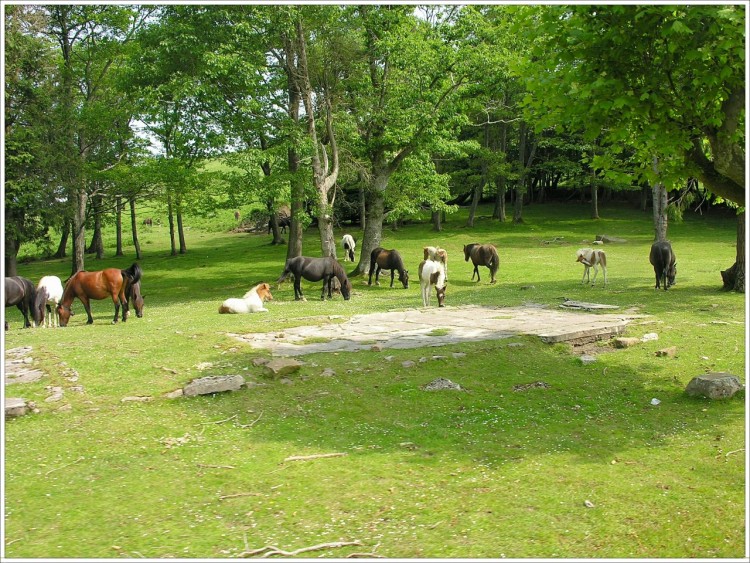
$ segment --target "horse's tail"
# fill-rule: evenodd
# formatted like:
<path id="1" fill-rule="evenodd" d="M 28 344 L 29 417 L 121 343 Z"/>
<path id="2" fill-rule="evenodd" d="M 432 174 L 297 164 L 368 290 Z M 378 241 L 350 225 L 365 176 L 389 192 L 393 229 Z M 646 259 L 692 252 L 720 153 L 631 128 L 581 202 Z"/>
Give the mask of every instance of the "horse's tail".
<path id="1" fill-rule="evenodd" d="M 494 245 L 490 245 L 491 258 L 488 264 L 491 271 L 496 271 L 499 267 L 499 256 L 496 248 Z"/>
<path id="2" fill-rule="evenodd" d="M 121 270 L 122 277 L 129 279 L 129 286 L 141 280 L 142 274 L 142 269 L 138 263 L 133 263 L 129 268 Z"/>
<path id="3" fill-rule="evenodd" d="M 221 305 L 219 308 L 218 312 L 221 314 L 226 314 L 234 312 L 229 308 L 224 305 Z"/>
<path id="4" fill-rule="evenodd" d="M 280 276 L 276 282 L 276 284 L 279 284 L 283 282 L 289 275 L 291 273 L 290 264 L 291 259 L 287 259 L 285 263 L 285 266 L 281 276 Z"/>
<path id="5" fill-rule="evenodd" d="M 371 252 L 370 262 L 370 266 L 369 270 L 372 274 L 373 273 L 375 269 L 375 263 L 378 255 L 381 250 L 382 249 L 378 247 Z"/>

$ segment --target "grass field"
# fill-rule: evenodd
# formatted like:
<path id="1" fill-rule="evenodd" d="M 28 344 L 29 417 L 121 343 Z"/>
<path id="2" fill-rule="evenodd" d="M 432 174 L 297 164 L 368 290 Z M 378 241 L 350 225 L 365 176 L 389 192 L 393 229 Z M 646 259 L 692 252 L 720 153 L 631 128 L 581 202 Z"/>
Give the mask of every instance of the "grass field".
<path id="1" fill-rule="evenodd" d="M 343 557 L 356 552 L 395 558 L 737 558 L 746 556 L 746 415 L 744 396 L 715 402 L 687 398 L 683 389 L 694 376 L 711 371 L 730 371 L 745 380 L 745 295 L 721 291 L 720 271 L 734 262 L 736 222 L 725 214 L 691 215 L 668 229 L 677 257 L 677 286 L 657 293 L 648 255 L 653 236 L 650 214 L 604 206 L 601 220 L 589 220 L 587 206 L 539 205 L 525 209 L 525 225 L 501 224 L 482 217 L 473 229 L 465 228 L 465 211 L 449 217 L 442 234 L 421 223 L 384 231 L 383 247 L 399 249 L 414 279 L 409 289 L 370 286 L 355 277 L 352 300 L 319 301 L 320 283 L 302 282 L 308 302 L 294 302 L 291 282 L 276 290 L 267 315 L 217 315 L 222 299 L 240 296 L 258 281 L 275 281 L 282 272 L 286 248 L 269 246 L 270 236 L 212 231 L 207 223 L 187 231 L 188 254 L 170 257 L 166 226 L 141 230 L 145 317 L 113 325 L 110 301 L 93 302 L 94 325 L 88 327 L 80 302 L 68 328 L 22 330 L 20 312 L 6 309 L 5 349 L 31 345 L 36 363 L 50 375 L 38 383 L 6 387 L 6 394 L 35 401 L 41 412 L 5 422 L 4 556 L 10 558 L 229 558 L 270 544 L 289 551 L 330 542 L 362 543 L 303 553 L 299 557 Z M 432 348 L 313 355 L 290 382 L 267 378 L 252 361 L 260 355 L 228 335 L 280 331 L 292 326 L 338 321 L 336 317 L 422 306 L 415 272 L 426 244 L 441 244 L 449 253 L 448 305 L 474 304 L 500 306 L 534 303 L 555 308 L 565 298 L 613 304 L 648 316 L 630 327 L 629 336 L 657 332 L 660 339 L 623 350 L 598 346 L 596 363 L 583 366 L 569 345 L 545 345 L 533 336 Z M 609 285 L 581 286 L 582 266 L 575 263 L 575 250 L 598 234 L 620 237 L 628 242 L 608 245 Z M 237 392 L 171 400 L 162 396 L 198 376 L 240 373 L 255 385 Z M 463 244 L 490 241 L 498 247 L 501 261 L 497 284 L 491 287 L 486 267 L 480 283 L 470 282 L 472 267 L 462 260 Z M 18 273 L 37 282 L 42 275 L 69 276 L 70 260 L 21 263 Z M 135 252 L 115 260 L 111 246 L 105 260 L 86 259 L 87 270 L 130 266 Z M 463 385 L 465 392 L 425 392 L 419 388 L 440 375 Z M 305 255 L 321 253 L 314 228 L 305 233 Z M 341 457 L 284 463 L 287 456 L 344 453 Z M 50 384 L 64 388 L 63 401 L 45 402 Z M 656 357 L 656 350 L 677 345 L 675 358 Z M 514 386 L 543 381 L 550 387 L 514 391 Z M 126 396 L 151 396 L 149 402 L 121 402 Z M 78 382 L 64 379 L 74 368 Z M 417 364 L 404 370 L 405 359 Z"/>

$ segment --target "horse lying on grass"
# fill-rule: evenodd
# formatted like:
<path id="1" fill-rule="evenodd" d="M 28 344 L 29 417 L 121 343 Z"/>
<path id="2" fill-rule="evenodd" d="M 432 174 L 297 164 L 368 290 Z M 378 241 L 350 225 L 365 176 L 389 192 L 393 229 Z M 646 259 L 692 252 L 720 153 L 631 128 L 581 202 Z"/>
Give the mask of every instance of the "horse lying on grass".
<path id="1" fill-rule="evenodd" d="M 279 284 L 287 279 L 289 275 L 294 275 L 295 300 L 305 300 L 301 287 L 301 279 L 303 278 L 309 281 L 323 281 L 321 299 L 325 300 L 326 287 L 328 291 L 328 297 L 332 298 L 332 281 L 334 277 L 338 280 L 341 286 L 341 293 L 345 300 L 350 300 L 352 285 L 341 266 L 334 258 L 330 257 L 317 258 L 298 256 L 286 260 L 285 266 L 281 276 L 275 283 Z"/>
<path id="2" fill-rule="evenodd" d="M 269 312 L 264 306 L 264 301 L 274 300 L 270 290 L 270 285 L 267 283 L 259 283 L 247 292 L 241 299 L 237 298 L 230 298 L 225 300 L 219 308 L 219 313 L 224 314 L 231 313 L 240 314 L 256 312 Z"/>

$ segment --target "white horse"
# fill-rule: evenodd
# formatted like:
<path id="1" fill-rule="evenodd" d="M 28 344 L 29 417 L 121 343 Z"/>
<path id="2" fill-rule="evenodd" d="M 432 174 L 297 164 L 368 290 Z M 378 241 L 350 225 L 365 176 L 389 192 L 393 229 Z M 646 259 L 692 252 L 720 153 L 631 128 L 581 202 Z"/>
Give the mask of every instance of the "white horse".
<path id="1" fill-rule="evenodd" d="M 445 265 L 441 262 L 433 260 L 424 260 L 419 265 L 418 271 L 419 275 L 423 304 L 426 308 L 429 305 L 433 285 L 436 289 L 439 308 L 444 306 L 446 287 L 446 282 Z"/>
<path id="2" fill-rule="evenodd" d="M 424 256 L 424 260 L 432 260 L 442 262 L 444 266 L 445 270 L 445 276 L 447 281 L 448 270 L 447 261 L 447 251 L 441 247 L 427 246 L 423 248 Z"/>
<path id="3" fill-rule="evenodd" d="M 260 283 L 247 292 L 242 299 L 234 298 L 230 298 L 224 301 L 219 309 L 219 313 L 234 313 L 241 314 L 255 312 L 269 312 L 263 305 L 264 301 L 268 301 L 273 300 L 269 283 Z"/>
<path id="4" fill-rule="evenodd" d="M 354 238 L 349 234 L 344 234 L 342 238 L 342 245 L 344 252 L 344 261 L 346 261 L 348 256 L 350 261 L 355 262 L 355 256 L 354 252 L 356 243 Z"/>
<path id="5" fill-rule="evenodd" d="M 584 272 L 581 283 L 583 284 L 585 278 L 588 282 L 590 279 L 590 268 L 593 267 L 595 272 L 593 281 L 589 282 L 594 286 L 598 271 L 598 267 L 601 266 L 603 271 L 604 279 L 604 284 L 606 287 L 607 281 L 607 270 L 606 255 L 604 251 L 598 249 L 584 248 L 577 251 L 577 261 L 584 265 Z"/>
<path id="6" fill-rule="evenodd" d="M 64 289 L 60 278 L 56 276 L 43 276 L 37 286 L 37 295 L 35 303 L 35 309 L 39 311 L 37 318 L 44 319 L 43 326 L 48 327 L 59 327 L 59 315 L 57 309 L 58 304 L 62 299 Z M 52 308 L 50 304 L 55 305 Z"/>

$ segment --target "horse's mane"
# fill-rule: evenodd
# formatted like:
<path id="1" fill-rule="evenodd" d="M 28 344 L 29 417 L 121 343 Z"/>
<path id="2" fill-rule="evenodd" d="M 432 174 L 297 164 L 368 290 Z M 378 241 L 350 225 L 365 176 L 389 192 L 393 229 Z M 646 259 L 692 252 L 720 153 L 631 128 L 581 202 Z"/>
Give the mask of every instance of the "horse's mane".
<path id="1" fill-rule="evenodd" d="M 346 274 L 344 270 L 337 260 L 331 258 L 332 269 L 333 273 L 342 284 L 348 279 Z"/>

